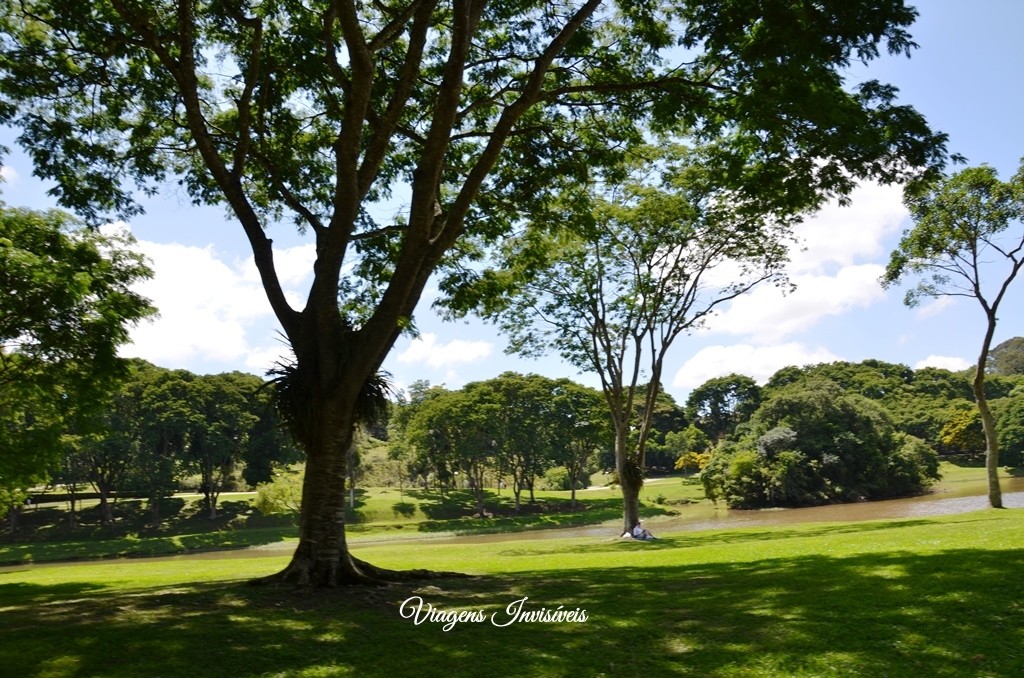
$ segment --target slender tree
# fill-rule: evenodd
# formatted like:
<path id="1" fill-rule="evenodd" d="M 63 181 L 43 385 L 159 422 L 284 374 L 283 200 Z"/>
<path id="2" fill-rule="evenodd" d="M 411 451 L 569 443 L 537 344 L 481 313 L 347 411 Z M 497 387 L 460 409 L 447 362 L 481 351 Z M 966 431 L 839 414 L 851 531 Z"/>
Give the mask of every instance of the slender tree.
<path id="1" fill-rule="evenodd" d="M 318 585 L 370 582 L 395 576 L 353 558 L 345 541 L 343 478 L 359 395 L 401 333 L 412 327 L 412 312 L 434 271 L 447 270 L 446 289 L 456 284 L 479 247 L 502 237 L 558 185 L 578 181 L 651 125 L 666 129 L 684 123 L 697 135 L 731 138 L 722 158 L 734 183 L 783 186 L 795 203 L 823 193 L 844 192 L 865 175 L 897 180 L 942 162 L 943 142 L 914 110 L 895 104 L 895 89 L 871 81 L 850 92 L 839 74 L 855 60 L 869 61 L 882 49 L 905 54 L 914 46 L 906 29 L 917 14 L 900 0 L 848 0 L 823 3 L 698 1 L 660 3 L 600 0 L 384 0 L 367 4 L 348 0 L 232 0 L 204 3 L 193 0 L 0 0 L 0 119 L 21 128 L 20 140 L 60 201 L 91 219 L 137 214 L 136 191 L 176 178 L 194 201 L 224 205 L 245 232 L 269 302 L 296 356 L 295 411 L 305 411 L 298 440 L 307 456 L 299 545 L 281 579 Z M 292 220 L 316 241 L 314 278 L 300 309 L 283 289 L 268 228 L 282 220 Z M 371 206 L 393 197 L 405 205 L 398 217 L 376 224 Z"/>
<path id="2" fill-rule="evenodd" d="M 998 476 L 999 446 L 995 420 L 986 397 L 985 378 L 1000 307 L 1010 286 L 1024 265 L 1024 164 L 1023 160 L 1020 169 L 1008 182 L 1002 182 L 993 168 L 986 166 L 965 169 L 945 179 L 929 190 L 908 194 L 906 202 L 914 222 L 893 253 L 882 281 L 885 286 L 892 286 L 908 275 L 926 277 L 905 296 L 907 306 L 916 306 L 923 298 L 966 297 L 976 300 L 985 315 L 985 327 L 972 385 L 985 436 L 989 503 L 995 509 L 1003 506 Z"/>
<path id="3" fill-rule="evenodd" d="M 616 469 L 624 499 L 624 530 L 629 532 L 639 519 L 639 496 L 646 470 L 646 449 L 660 392 L 665 357 L 680 335 L 700 326 L 722 304 L 765 282 L 786 283 L 782 268 L 788 254 L 786 242 L 791 215 L 784 213 L 780 220 L 722 187 L 708 166 L 694 163 L 687 150 L 674 149 L 637 160 L 628 181 L 610 189 L 596 191 L 580 202 L 565 201 L 558 228 L 546 221 L 533 221 L 525 237 L 508 243 L 500 268 L 482 275 L 476 304 L 484 316 L 497 321 L 510 338 L 510 349 L 532 356 L 553 347 L 578 369 L 599 374 L 614 433 Z"/>

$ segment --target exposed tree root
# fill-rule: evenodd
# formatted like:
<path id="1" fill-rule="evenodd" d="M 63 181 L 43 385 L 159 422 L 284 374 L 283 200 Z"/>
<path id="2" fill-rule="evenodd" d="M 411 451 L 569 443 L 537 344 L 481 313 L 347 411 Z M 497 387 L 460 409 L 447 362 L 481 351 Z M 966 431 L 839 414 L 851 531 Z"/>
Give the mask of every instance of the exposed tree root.
<path id="1" fill-rule="evenodd" d="M 472 575 L 454 572 L 436 571 L 423 569 L 405 570 L 394 570 L 378 567 L 349 555 L 335 566 L 327 567 L 308 559 L 295 557 L 285 569 L 277 573 L 251 581 L 255 585 L 291 584 L 299 587 L 332 588 L 347 586 L 372 586 L 381 587 L 397 583 L 455 578 L 468 578 Z"/>

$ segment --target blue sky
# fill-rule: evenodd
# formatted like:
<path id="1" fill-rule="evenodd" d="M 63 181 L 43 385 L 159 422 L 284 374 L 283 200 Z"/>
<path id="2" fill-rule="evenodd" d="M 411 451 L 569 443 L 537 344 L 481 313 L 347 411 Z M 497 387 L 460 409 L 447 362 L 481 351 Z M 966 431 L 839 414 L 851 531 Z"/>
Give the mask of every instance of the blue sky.
<path id="1" fill-rule="evenodd" d="M 883 291 L 876 281 L 908 220 L 897 188 L 869 186 L 859 188 L 849 208 L 828 207 L 800 228 L 805 250 L 793 253 L 790 275 L 798 290 L 784 298 L 768 287 L 733 302 L 701 332 L 679 338 L 667 360 L 664 383 L 678 400 L 708 378 L 732 372 L 746 373 L 762 381 L 783 365 L 873 358 L 915 366 L 933 365 L 958 369 L 973 363 L 980 347 L 984 318 L 976 302 L 964 298 L 907 309 L 902 303 L 904 289 Z M 147 202 L 147 213 L 128 225 L 153 263 L 157 276 L 141 288 L 159 306 L 161 318 L 137 328 L 123 354 L 142 357 L 159 365 L 205 373 L 236 369 L 262 374 L 283 351 L 276 327 L 258 280 L 241 229 L 216 208 L 196 208 L 173 186 Z M 950 134 L 950 151 L 966 156 L 969 164 L 990 163 L 1005 179 L 1015 172 L 1024 153 L 1024 90 L 1019 77 L 1024 64 L 1024 3 L 1017 0 L 919 0 L 920 18 L 911 31 L 920 47 L 911 57 L 884 57 L 849 75 L 851 83 L 871 77 L 898 86 L 901 100 L 923 112 L 935 128 Z M 421 337 L 399 340 L 385 365 L 399 387 L 421 378 L 453 388 L 511 370 L 569 377 L 597 386 L 594 376 L 581 374 L 554 356 L 535 361 L 504 355 L 505 340 L 493 329 L 479 322 L 444 323 L 429 310 L 430 289 L 416 314 Z M 3 160 L 1 198 L 6 204 L 40 209 L 54 205 L 23 154 L 14 149 Z M 310 279 L 312 245 L 283 224 L 272 231 L 284 283 L 299 305 Z M 1024 283 L 1021 279 L 1004 303 L 995 342 L 1024 334 Z M 13 132 L 0 129 L 0 144 L 13 147 Z"/>

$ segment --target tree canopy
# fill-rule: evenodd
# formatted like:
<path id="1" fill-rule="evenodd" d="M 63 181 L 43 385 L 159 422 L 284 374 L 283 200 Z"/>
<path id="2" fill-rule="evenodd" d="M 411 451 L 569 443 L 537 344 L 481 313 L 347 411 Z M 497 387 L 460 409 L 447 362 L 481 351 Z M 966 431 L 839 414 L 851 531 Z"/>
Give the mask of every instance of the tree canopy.
<path id="1" fill-rule="evenodd" d="M 734 432 L 737 424 L 748 419 L 761 403 L 761 389 L 753 379 L 744 375 L 733 374 L 722 377 L 712 378 L 691 391 L 686 403 L 687 416 L 708 436 L 714 441 Z"/>
<path id="2" fill-rule="evenodd" d="M 918 439 L 898 435 L 890 418 L 878 404 L 858 394 L 846 392 L 833 381 L 812 379 L 782 388 L 759 407 L 742 436 L 714 453 L 701 476 L 710 498 L 722 498 L 735 507 L 799 506 L 890 497 L 921 491 L 937 478 L 938 462 L 934 451 Z"/>
<path id="3" fill-rule="evenodd" d="M 105 233 L 81 228 L 69 214 L 54 210 L 42 212 L 7 207 L 0 202 L 0 384 L 30 369 L 63 367 L 67 378 L 77 372 L 95 375 L 114 369 L 117 362 L 117 348 L 127 341 L 130 327 L 155 312 L 148 301 L 130 287 L 152 274 L 140 254 L 132 250 L 135 241 L 126 233 Z M 15 353 L 21 358 L 16 365 L 7 358 Z"/>
<path id="4" fill-rule="evenodd" d="M 662 3 L 439 0 L 221 2 L 108 0 L 71 3 L 54 0 L 1 0 L 0 5 L 0 120 L 16 126 L 40 176 L 54 180 L 56 199 L 92 220 L 137 214 L 136 190 L 150 191 L 162 181 L 177 180 L 195 202 L 224 205 L 248 237 L 266 294 L 296 357 L 292 411 L 310 411 L 303 438 L 308 460 L 299 547 L 283 578 L 327 585 L 392 576 L 350 556 L 337 516 L 343 515 L 347 452 L 359 399 L 400 333 L 412 327 L 412 313 L 432 273 L 443 270 L 447 288 L 458 287 L 468 257 L 508 234 L 523 216 L 546 202 L 554 189 L 592 175 L 650 129 L 717 141 L 713 161 L 732 185 L 806 206 L 849 191 L 860 178 L 907 181 L 942 165 L 945 138 L 932 132 L 917 111 L 896 102 L 896 89 L 872 80 L 849 90 L 841 73 L 855 61 L 867 62 L 883 51 L 909 54 L 915 11 L 897 0 L 816 3 L 711 1 Z M 281 221 L 292 221 L 316 240 L 315 276 L 305 299 L 295 304 L 282 290 L 269 229 Z M 382 217 L 372 208 L 393 197 L 405 206 Z"/>
<path id="5" fill-rule="evenodd" d="M 989 354 L 989 361 L 988 366 L 992 373 L 1002 375 L 1024 375 L 1024 337 L 1013 337 L 992 348 Z"/>
<path id="6" fill-rule="evenodd" d="M 155 312 L 149 302 L 132 289 L 133 284 L 152 275 L 141 255 L 132 250 L 133 239 L 121 233 L 106 234 L 81 228 L 70 215 L 57 211 L 40 212 L 7 207 L 0 202 L 0 488 L 10 493 L 43 479 L 58 450 L 58 440 L 74 417 L 80 429 L 89 419 L 89 411 L 101 408 L 105 397 L 115 390 L 123 372 L 116 350 L 127 341 L 130 327 Z"/>

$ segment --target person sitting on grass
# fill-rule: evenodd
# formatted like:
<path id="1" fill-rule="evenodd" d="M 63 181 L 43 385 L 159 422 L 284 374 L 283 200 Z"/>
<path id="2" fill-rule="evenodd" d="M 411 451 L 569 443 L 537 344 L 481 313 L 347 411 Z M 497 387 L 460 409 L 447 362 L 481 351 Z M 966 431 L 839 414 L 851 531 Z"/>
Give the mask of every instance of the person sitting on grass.
<path id="1" fill-rule="evenodd" d="M 643 527 L 643 521 L 639 520 L 632 530 L 632 536 L 634 539 L 647 540 L 651 540 L 655 539 L 652 533 Z"/>

